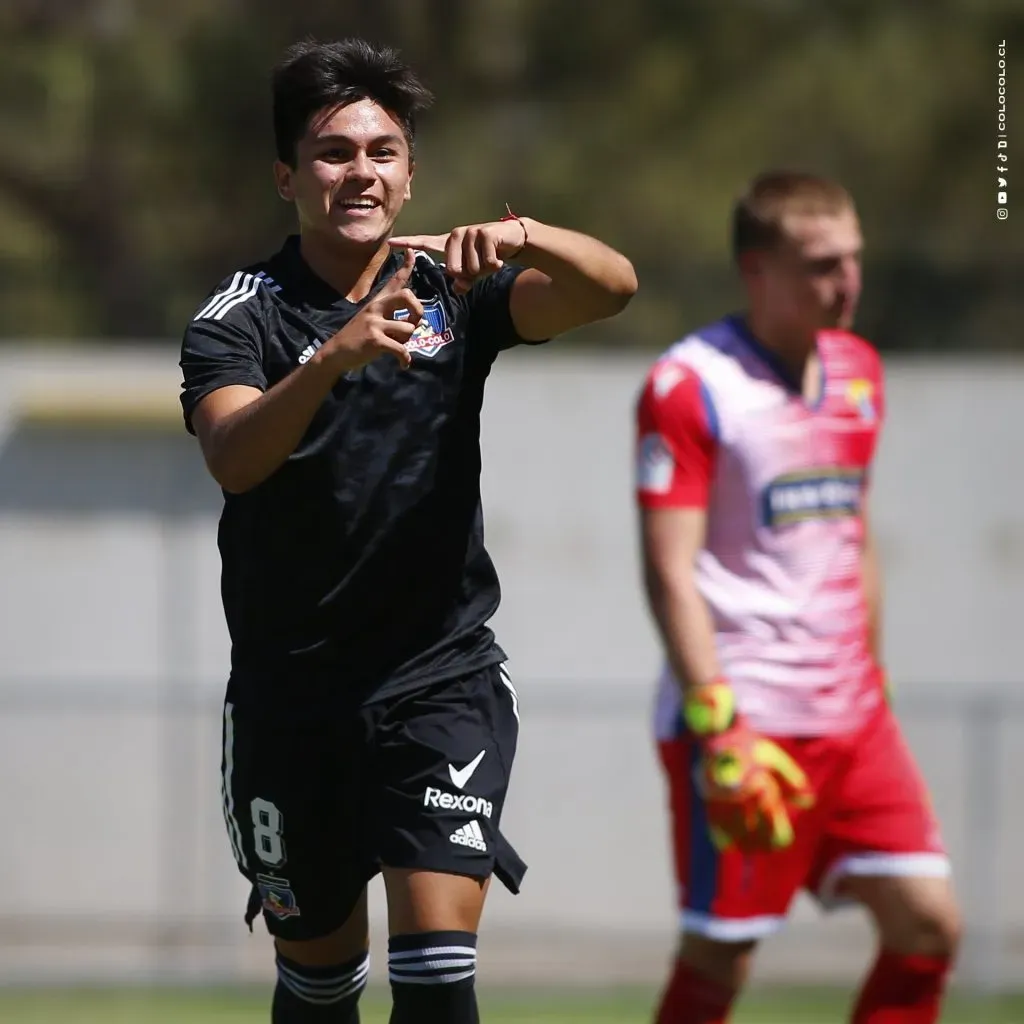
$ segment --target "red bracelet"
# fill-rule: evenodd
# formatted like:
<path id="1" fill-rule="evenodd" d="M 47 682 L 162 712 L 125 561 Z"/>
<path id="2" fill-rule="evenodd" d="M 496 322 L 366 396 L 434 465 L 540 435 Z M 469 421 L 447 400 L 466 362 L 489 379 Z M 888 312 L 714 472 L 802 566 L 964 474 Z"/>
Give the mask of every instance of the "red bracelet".
<path id="1" fill-rule="evenodd" d="M 517 221 L 523 229 L 523 241 L 518 249 L 507 258 L 513 259 L 521 253 L 528 243 L 528 234 L 526 226 L 523 220 L 512 212 L 510 206 L 506 203 L 507 216 L 500 218 L 500 222 Z"/>

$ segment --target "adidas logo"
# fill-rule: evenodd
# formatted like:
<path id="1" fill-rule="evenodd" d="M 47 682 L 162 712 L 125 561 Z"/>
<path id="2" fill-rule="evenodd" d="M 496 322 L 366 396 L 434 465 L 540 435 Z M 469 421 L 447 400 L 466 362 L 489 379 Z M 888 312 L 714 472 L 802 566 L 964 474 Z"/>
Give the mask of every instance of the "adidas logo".
<path id="1" fill-rule="evenodd" d="M 303 349 L 298 359 L 298 363 L 301 365 L 306 363 L 315 353 L 321 346 L 321 342 L 315 341 Z"/>
<path id="2" fill-rule="evenodd" d="M 482 852 L 486 852 L 486 845 L 478 821 L 474 819 L 451 834 L 449 838 L 452 843 L 472 848 Z"/>

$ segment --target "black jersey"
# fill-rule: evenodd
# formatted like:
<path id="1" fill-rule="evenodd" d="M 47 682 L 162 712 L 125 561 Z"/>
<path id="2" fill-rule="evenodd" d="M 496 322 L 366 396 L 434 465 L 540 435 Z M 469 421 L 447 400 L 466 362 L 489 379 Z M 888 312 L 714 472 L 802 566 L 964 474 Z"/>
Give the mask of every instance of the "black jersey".
<path id="1" fill-rule="evenodd" d="M 232 645 L 232 700 L 266 702 L 344 693 L 366 699 L 469 673 L 505 658 L 487 624 L 500 602 L 499 582 L 484 545 L 480 490 L 480 416 L 485 380 L 499 351 L 523 342 L 515 330 L 509 308 L 510 289 L 520 268 L 507 267 L 477 283 L 467 295 L 456 294 L 442 268 L 427 255 L 418 253 L 409 286 L 425 306 L 425 316 L 411 342 L 412 366 L 403 372 L 389 355 L 341 377 L 316 414 L 295 453 L 263 483 L 242 494 L 225 493 L 219 529 L 223 602 Z M 366 304 L 347 301 L 308 268 L 293 236 L 271 259 L 236 273 L 207 298 L 187 328 L 182 344 L 183 408 L 187 428 L 196 405 L 213 390 L 236 383 L 267 390 L 304 362 Z M 382 268 L 369 297 L 401 266 L 403 255 L 393 252 Z"/>

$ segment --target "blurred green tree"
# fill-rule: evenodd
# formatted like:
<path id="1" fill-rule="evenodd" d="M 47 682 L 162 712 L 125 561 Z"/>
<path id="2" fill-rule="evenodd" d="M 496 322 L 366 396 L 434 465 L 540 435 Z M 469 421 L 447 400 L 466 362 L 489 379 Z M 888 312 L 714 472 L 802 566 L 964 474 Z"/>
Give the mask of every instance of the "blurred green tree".
<path id="1" fill-rule="evenodd" d="M 597 345 L 663 346 L 681 332 L 740 302 L 726 247 L 730 202 L 752 174 L 765 166 L 806 166 L 839 176 L 856 194 L 867 236 L 867 290 L 859 328 L 887 349 L 1022 348 L 1024 232 L 995 219 L 996 44 L 1005 37 L 1011 55 L 1024 53 L 1024 6 L 1008 1 L 841 0 L 825 6 L 812 0 L 637 0 L 627 5 L 561 0 L 350 0 L 344 6 L 270 0 L 180 0 L 169 6 L 130 0 L 8 0 L 0 12 L 0 327 L 5 337 L 175 337 L 206 291 L 239 263 L 276 247 L 292 216 L 272 190 L 268 70 L 283 48 L 298 37 L 359 34 L 398 45 L 422 72 L 439 98 L 422 129 L 414 198 L 403 219 L 405 229 L 432 230 L 496 216 L 504 205 L 602 236 L 635 259 L 642 290 L 624 318 L 576 332 L 572 340 Z"/>

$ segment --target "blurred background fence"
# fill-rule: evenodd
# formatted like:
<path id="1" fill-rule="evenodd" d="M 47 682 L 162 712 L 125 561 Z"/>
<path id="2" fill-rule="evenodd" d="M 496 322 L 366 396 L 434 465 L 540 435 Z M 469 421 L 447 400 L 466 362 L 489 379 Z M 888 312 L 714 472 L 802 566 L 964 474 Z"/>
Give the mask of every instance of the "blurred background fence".
<path id="1" fill-rule="evenodd" d="M 179 426 L 174 349 L 153 345 L 0 351 L 0 651 L 0 809 L 0 980 L 240 980 L 266 976 L 271 964 L 261 927 L 252 938 L 240 920 L 246 890 L 231 861 L 219 807 L 220 705 L 228 653 L 219 604 L 215 526 L 220 501 L 195 444 Z M 648 718 L 658 655 L 640 596 L 631 495 L 631 407 L 647 358 L 551 351 L 506 353 L 491 377 L 484 427 L 484 489 L 489 545 L 506 585 L 496 627 L 521 690 L 524 728 L 505 825 L 532 868 L 519 898 L 496 890 L 486 914 L 487 974 L 494 980 L 655 982 L 673 942 L 674 911 L 661 783 L 649 737 Z M 1020 684 L 1018 611 L 1024 604 L 1024 493 L 1012 424 L 1024 385 L 1024 368 L 1007 362 L 892 360 L 889 366 L 890 412 L 876 480 L 873 516 L 887 565 L 886 648 L 907 730 L 934 791 L 967 910 L 969 940 L 960 979 L 989 988 L 1016 986 L 1024 973 L 1024 888 L 1016 862 L 1024 839 L 1017 780 L 1024 774 L 1024 705 Z M 824 921 L 802 900 L 794 922 L 758 965 L 763 979 L 806 983 L 850 980 L 862 969 L 867 930 L 856 912 Z M 382 899 L 375 893 L 374 927 L 382 935 Z"/>

